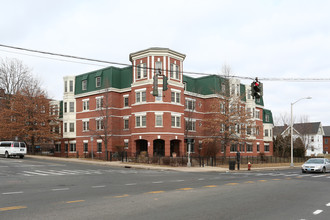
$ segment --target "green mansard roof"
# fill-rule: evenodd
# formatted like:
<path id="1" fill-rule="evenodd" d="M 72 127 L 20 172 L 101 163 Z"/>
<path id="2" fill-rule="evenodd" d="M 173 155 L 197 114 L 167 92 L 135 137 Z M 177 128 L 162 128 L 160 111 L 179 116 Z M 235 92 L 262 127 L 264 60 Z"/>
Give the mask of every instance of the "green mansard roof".
<path id="1" fill-rule="evenodd" d="M 269 124 L 273 124 L 273 118 L 271 110 L 265 109 L 263 109 L 263 123 Z M 267 122 L 266 117 L 268 117 L 268 121 Z"/>
<path id="2" fill-rule="evenodd" d="M 91 72 L 76 76 L 75 79 L 75 95 L 89 92 L 96 91 L 100 89 L 108 88 L 108 87 L 120 89 L 129 88 L 131 87 L 132 79 L 132 68 L 130 65 L 129 67 L 121 68 L 113 67 L 109 67 Z M 87 80 L 87 90 L 82 90 L 82 82 L 83 80 Z M 96 87 L 96 79 L 97 77 L 101 77 L 101 85 L 100 87 Z"/>

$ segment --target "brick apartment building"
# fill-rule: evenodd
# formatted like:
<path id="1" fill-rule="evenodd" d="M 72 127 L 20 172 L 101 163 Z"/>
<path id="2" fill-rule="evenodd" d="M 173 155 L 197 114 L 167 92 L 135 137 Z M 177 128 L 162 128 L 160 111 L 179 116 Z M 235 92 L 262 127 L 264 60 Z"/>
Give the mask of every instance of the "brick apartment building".
<path id="1" fill-rule="evenodd" d="M 105 150 L 105 142 L 107 142 L 108 151 L 116 152 L 116 146 L 124 146 L 128 152 L 133 154 L 145 151 L 150 155 L 170 156 L 174 153 L 179 156 L 186 155 L 188 141 L 191 145 L 192 151 L 197 154 L 203 149 L 203 139 L 208 138 L 203 129 L 203 120 L 209 110 L 209 105 L 217 96 L 215 91 L 219 91 L 223 78 L 213 75 L 196 78 L 183 75 L 183 64 L 185 55 L 166 48 L 150 48 L 130 54 L 129 58 L 133 66 L 122 68 L 110 67 L 75 76 L 64 77 L 64 92 L 62 108 L 63 114 L 63 140 L 55 142 L 55 154 L 59 156 L 83 156 L 91 153 L 93 147 L 94 155 L 104 156 Z M 241 151 L 241 155 L 255 156 L 261 153 L 272 156 L 273 148 L 272 136 L 273 122 L 271 111 L 264 109 L 263 99 L 253 99 L 250 94 L 250 87 L 244 85 L 237 79 L 230 79 L 229 84 L 232 91 L 245 95 L 246 106 L 253 114 L 256 125 L 261 131 L 249 137 Z M 157 80 L 158 95 L 154 97 L 154 77 L 156 73 L 161 73 Z M 234 156 L 237 151 L 227 146 L 226 156 Z M 163 91 L 163 76 L 167 77 L 167 90 Z"/>

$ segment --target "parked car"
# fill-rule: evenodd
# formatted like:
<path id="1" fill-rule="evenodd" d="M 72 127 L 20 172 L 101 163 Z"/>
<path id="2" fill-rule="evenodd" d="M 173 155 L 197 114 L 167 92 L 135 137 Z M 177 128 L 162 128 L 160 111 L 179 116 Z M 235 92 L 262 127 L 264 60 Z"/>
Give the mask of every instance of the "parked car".
<path id="1" fill-rule="evenodd" d="M 1 141 L 0 144 L 0 155 L 2 155 L 6 158 L 13 156 L 19 156 L 20 158 L 24 158 L 24 156 L 26 153 L 27 152 L 26 145 L 24 142 L 12 141 Z"/>
<path id="2" fill-rule="evenodd" d="M 328 171 L 330 171 L 330 160 L 325 158 L 312 158 L 308 160 L 302 165 L 302 173 L 311 172 L 321 172 L 325 173 Z"/>

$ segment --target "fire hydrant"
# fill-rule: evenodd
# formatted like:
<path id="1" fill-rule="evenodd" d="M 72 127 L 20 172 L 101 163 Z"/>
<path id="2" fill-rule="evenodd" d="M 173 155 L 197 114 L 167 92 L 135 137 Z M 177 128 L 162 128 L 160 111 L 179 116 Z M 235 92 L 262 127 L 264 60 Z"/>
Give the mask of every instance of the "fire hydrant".
<path id="1" fill-rule="evenodd" d="M 248 171 L 252 170 L 251 169 L 251 165 L 252 166 L 250 162 L 248 162 Z"/>

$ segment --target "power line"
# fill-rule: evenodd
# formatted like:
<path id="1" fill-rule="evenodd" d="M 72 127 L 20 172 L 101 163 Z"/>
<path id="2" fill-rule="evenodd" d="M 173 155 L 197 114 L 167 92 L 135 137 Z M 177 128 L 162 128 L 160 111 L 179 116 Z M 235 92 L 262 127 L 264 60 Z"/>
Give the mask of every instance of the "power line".
<path id="1" fill-rule="evenodd" d="M 48 52 L 25 48 L 0 44 L 0 47 L 3 47 L 17 50 L 26 51 L 34 53 L 38 53 L 46 55 L 57 56 L 73 59 L 83 60 L 92 62 L 103 63 L 114 65 L 124 66 L 128 67 L 132 66 L 133 67 L 143 68 L 142 67 L 124 63 L 115 62 L 96 59 L 87 58 L 78 56 L 68 55 L 56 53 Z M 275 78 L 261 77 L 257 77 L 262 81 L 276 81 L 297 82 L 309 82 L 314 81 L 312 82 L 330 81 L 330 78 Z M 221 77 L 228 78 L 236 78 L 246 80 L 254 80 L 255 77 L 247 77 L 236 75 L 229 75 L 214 74 L 199 72 L 186 71 L 182 71 L 182 73 L 193 75 L 204 76 L 217 75 Z M 79 62 L 60 59 L 51 58 L 47 57 L 35 56 L 37 57 L 49 59 L 53 59 L 61 61 L 78 63 L 85 64 L 89 64 L 87 63 L 83 63 Z M 148 69 L 155 70 L 154 68 L 147 68 L 143 67 L 144 69 Z M 26 55 L 28 54 L 24 54 L 22 55 Z M 95 64 L 91 64 L 89 65 L 93 65 Z"/>

